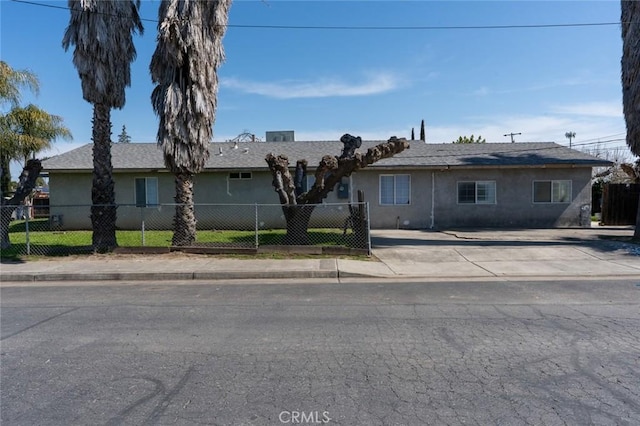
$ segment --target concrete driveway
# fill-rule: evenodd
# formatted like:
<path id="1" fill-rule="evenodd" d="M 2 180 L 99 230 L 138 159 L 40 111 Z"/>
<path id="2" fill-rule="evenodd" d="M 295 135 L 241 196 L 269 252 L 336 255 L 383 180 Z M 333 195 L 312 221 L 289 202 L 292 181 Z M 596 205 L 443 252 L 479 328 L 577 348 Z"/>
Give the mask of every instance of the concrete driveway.
<path id="1" fill-rule="evenodd" d="M 394 277 L 446 279 L 511 277 L 534 278 L 589 278 L 600 279 L 618 277 L 640 277 L 640 246 L 619 240 L 633 235 L 633 227 L 596 227 L 577 229 L 492 230 L 451 230 L 441 231 L 419 230 L 372 230 L 373 253 L 381 262 L 368 265 L 370 275 L 385 277 Z M 341 261 L 339 268 L 343 277 L 349 273 L 348 261 Z"/>

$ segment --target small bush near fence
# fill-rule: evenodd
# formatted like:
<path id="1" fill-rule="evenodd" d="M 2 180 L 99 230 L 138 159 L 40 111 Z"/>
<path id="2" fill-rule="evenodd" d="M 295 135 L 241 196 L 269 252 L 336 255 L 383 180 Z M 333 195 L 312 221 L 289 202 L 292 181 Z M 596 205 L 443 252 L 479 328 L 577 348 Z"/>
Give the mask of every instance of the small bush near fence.
<path id="1" fill-rule="evenodd" d="M 196 244 L 192 247 L 226 249 L 255 249 L 282 245 L 286 234 L 286 225 L 280 205 L 196 205 L 197 229 Z M 77 206 L 50 206 L 50 216 L 46 218 L 14 220 L 9 225 L 10 248 L 2 250 L 2 257 L 11 257 L 28 254 L 48 256 L 92 253 L 92 235 L 90 219 L 90 205 Z M 118 246 L 124 248 L 170 248 L 172 239 L 172 224 L 175 205 L 161 205 L 150 207 L 120 206 L 117 211 L 118 216 L 116 235 Z M 314 207 L 308 234 L 312 246 L 352 249 L 369 252 L 370 248 L 369 239 L 355 238 L 348 204 L 325 204 Z"/>

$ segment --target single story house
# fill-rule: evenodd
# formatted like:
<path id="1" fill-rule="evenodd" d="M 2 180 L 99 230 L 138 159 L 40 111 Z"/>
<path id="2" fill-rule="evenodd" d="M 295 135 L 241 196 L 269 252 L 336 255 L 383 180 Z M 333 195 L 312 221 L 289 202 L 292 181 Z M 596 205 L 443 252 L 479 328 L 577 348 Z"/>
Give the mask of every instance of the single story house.
<path id="1" fill-rule="evenodd" d="M 413 228 L 500 227 L 537 228 L 590 226 L 591 184 L 592 168 L 611 165 L 608 161 L 553 143 L 522 143 L 438 144 L 410 141 L 410 148 L 395 157 L 383 160 L 346 178 L 326 200 L 327 204 L 357 201 L 357 190 L 363 190 L 370 207 L 370 221 L 372 228 Z M 323 155 L 340 155 L 343 145 L 338 141 L 270 142 L 211 143 L 210 158 L 204 171 L 195 176 L 194 197 L 196 204 L 250 205 L 255 204 L 274 204 L 274 214 L 281 214 L 265 158 L 268 153 L 287 155 L 293 168 L 297 159 L 306 159 L 308 163 L 308 185 L 312 184 L 314 169 Z M 155 143 L 112 144 L 112 158 L 119 227 L 136 229 L 141 207 L 160 210 L 160 205 L 174 203 L 174 177 L 165 169 L 162 153 Z M 44 171 L 49 177 L 51 215 L 67 228 L 91 228 L 87 210 L 65 206 L 91 205 L 92 167 L 92 145 L 88 144 L 74 150 L 43 161 Z M 173 209 L 165 207 L 162 216 L 170 227 Z M 363 141 L 361 152 L 383 141 Z M 224 214 L 230 222 L 242 220 L 234 213 Z"/>

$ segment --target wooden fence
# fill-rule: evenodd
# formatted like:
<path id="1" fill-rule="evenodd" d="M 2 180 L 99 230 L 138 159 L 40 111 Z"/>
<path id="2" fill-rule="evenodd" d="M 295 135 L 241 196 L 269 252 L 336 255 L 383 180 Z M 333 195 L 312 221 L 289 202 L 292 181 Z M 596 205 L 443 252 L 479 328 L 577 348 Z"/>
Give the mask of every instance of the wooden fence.
<path id="1" fill-rule="evenodd" d="M 630 225 L 635 225 L 640 196 L 640 184 L 606 184 L 603 186 L 602 201 L 602 209 L 601 224 L 613 226 Z"/>

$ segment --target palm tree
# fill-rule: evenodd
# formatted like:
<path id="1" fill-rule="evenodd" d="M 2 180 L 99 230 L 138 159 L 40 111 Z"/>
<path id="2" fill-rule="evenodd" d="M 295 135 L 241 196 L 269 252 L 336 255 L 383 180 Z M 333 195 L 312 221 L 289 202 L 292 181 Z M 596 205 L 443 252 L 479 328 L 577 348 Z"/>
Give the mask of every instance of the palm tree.
<path id="1" fill-rule="evenodd" d="M 31 192 L 42 168 L 39 160 L 35 160 L 35 153 L 50 147 L 52 141 L 60 137 L 67 139 L 71 138 L 71 134 L 68 128 L 63 125 L 63 121 L 61 117 L 49 114 L 34 105 L 29 105 L 25 108 L 15 107 L 6 115 L 0 117 L 0 165 L 3 177 L 9 173 L 9 165 L 11 160 L 24 160 L 25 164 L 20 179 L 20 184 L 13 196 L 9 200 L 2 199 L 2 211 L 0 217 L 0 244 L 3 249 L 10 247 L 9 232 L 9 226 L 11 219 L 11 215 L 17 205 L 23 201 Z M 6 194 L 8 190 L 8 184 L 3 179 L 1 193 Z"/>
<path id="2" fill-rule="evenodd" d="M 21 98 L 20 87 L 25 86 L 37 94 L 39 90 L 39 82 L 35 74 L 27 70 L 14 70 L 5 61 L 0 61 L 0 103 L 9 102 L 14 106 L 20 103 Z"/>
<path id="3" fill-rule="evenodd" d="M 175 176 L 176 193 L 175 198 L 176 206 L 172 244 L 178 246 L 191 245 L 196 239 L 196 221 L 193 202 L 193 176 L 203 169 L 209 157 L 209 145 L 212 138 L 217 102 L 218 79 L 217 70 L 224 60 L 224 51 L 222 41 L 226 28 L 231 0 L 163 0 L 159 10 L 158 43 L 150 64 L 151 80 L 156 84 L 151 97 L 154 110 L 159 117 L 158 144 L 163 150 L 165 165 Z"/>
<path id="4" fill-rule="evenodd" d="M 623 51 L 621 63 L 622 71 L 621 75 L 623 99 L 623 108 L 627 130 L 627 145 L 634 154 L 640 156 L 640 116 L 638 112 L 640 108 L 640 81 L 638 81 L 638 71 L 640 67 L 640 51 L 638 47 L 640 40 L 640 4 L 636 1 L 621 1 L 621 22 L 623 45 Z M 640 240 L 640 199 L 639 199 L 634 236 L 634 240 Z"/>
<path id="5" fill-rule="evenodd" d="M 138 12 L 141 0 L 69 0 L 70 20 L 62 41 L 65 51 L 74 44 L 73 62 L 81 80 L 84 99 L 93 104 L 93 128 L 92 132 L 93 148 L 93 172 L 91 216 L 93 233 L 92 242 L 95 251 L 107 251 L 116 246 L 116 216 L 115 195 L 111 157 L 111 108 L 122 108 L 125 103 L 125 88 L 131 85 L 130 65 L 136 56 L 132 35 L 137 32 L 143 34 L 143 27 Z"/>
<path id="6" fill-rule="evenodd" d="M 35 158 L 35 154 L 51 147 L 51 142 L 58 138 L 71 139 L 71 131 L 63 125 L 62 117 L 50 114 L 34 105 L 30 104 L 26 107 L 15 107 L 6 115 L 0 118 L 0 142 L 2 149 L 0 153 L 0 166 L 2 170 L 2 176 L 10 176 L 10 161 L 15 160 L 24 160 L 24 166 L 30 157 Z M 6 195 L 8 185 L 3 178 L 2 187 L 2 193 Z"/>
<path id="7" fill-rule="evenodd" d="M 571 149 L 572 145 L 572 139 L 576 137 L 576 133 L 574 132 L 566 132 L 565 135 L 565 137 L 569 139 L 569 146 Z"/>
<path id="8" fill-rule="evenodd" d="M 9 66 L 6 62 L 0 60 L 0 104 L 9 103 L 12 107 L 16 107 L 20 103 L 21 97 L 20 89 L 25 86 L 33 92 L 37 94 L 39 90 L 39 82 L 35 74 L 27 70 L 15 70 Z M 14 152 L 15 150 L 12 145 L 14 142 L 11 133 L 7 116 L 4 114 L 0 114 L 0 155 Z M 0 161 L 0 201 L 3 197 L 7 190 L 11 179 L 9 166 L 7 161 L 6 168 L 4 162 Z"/>

